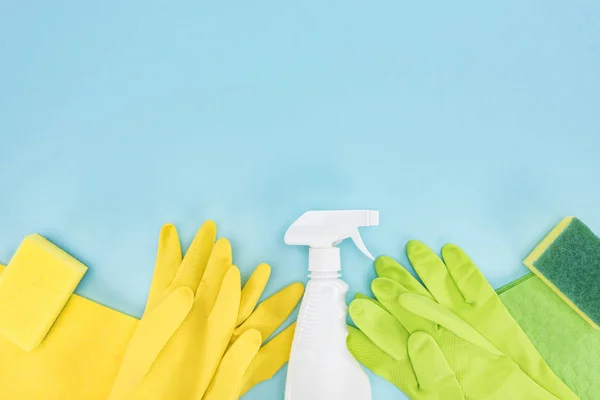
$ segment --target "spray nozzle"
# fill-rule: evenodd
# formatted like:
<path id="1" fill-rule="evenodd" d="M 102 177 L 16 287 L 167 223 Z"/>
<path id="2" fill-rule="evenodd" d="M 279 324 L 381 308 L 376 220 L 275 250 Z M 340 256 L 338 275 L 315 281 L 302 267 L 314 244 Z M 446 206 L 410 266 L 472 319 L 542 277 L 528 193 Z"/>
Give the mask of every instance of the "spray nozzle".
<path id="1" fill-rule="evenodd" d="M 358 229 L 356 229 L 355 233 L 351 236 L 350 237 L 354 243 L 358 248 L 364 254 L 372 260 L 374 260 L 374 258 L 370 252 L 369 252 L 364 243 L 359 233 Z"/>
<path id="2" fill-rule="evenodd" d="M 305 213 L 294 222 L 288 229 L 284 238 L 285 243 L 291 245 L 305 245 L 310 247 L 310 263 L 309 267 L 310 271 L 319 270 L 340 270 L 339 251 L 336 246 L 349 237 L 360 251 L 373 260 L 373 257 L 363 242 L 358 229 L 360 227 L 377 226 L 379 222 L 379 212 L 371 210 L 340 210 L 338 211 L 310 211 Z"/>

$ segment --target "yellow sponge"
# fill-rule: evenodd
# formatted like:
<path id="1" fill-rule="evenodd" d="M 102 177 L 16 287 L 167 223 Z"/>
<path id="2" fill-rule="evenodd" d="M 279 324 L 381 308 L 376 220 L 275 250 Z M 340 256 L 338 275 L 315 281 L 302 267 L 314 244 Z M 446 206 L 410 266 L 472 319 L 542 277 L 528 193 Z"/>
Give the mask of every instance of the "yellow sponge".
<path id="1" fill-rule="evenodd" d="M 26 351 L 30 351 L 36 348 L 43 340 L 61 312 L 86 271 L 87 267 L 39 234 L 32 234 L 25 238 L 12 258 L 6 270 L 0 277 L 0 333 Z"/>

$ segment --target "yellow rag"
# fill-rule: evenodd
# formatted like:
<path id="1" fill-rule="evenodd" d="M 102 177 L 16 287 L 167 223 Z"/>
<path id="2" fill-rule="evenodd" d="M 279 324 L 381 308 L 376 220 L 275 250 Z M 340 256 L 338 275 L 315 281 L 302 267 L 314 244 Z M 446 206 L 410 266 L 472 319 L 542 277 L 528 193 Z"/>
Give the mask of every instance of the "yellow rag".
<path id="1" fill-rule="evenodd" d="M 15 400 L 106 400 L 122 359 L 128 342 L 138 323 L 137 319 L 103 306 L 73 293 L 43 342 L 31 352 L 27 352 L 10 340 L 0 336 L 0 398 Z M 4 272 L 4 266 L 0 266 L 0 273 Z"/>

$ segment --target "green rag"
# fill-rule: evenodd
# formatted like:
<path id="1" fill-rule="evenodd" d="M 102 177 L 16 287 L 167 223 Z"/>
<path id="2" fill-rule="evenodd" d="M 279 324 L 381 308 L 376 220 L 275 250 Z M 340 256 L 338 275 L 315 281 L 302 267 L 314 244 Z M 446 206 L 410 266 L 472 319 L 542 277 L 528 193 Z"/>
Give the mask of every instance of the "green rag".
<path id="1" fill-rule="evenodd" d="M 596 330 L 584 320 L 535 275 L 530 274 L 497 291 L 499 296 L 506 307 L 527 334 L 540 353 L 558 376 L 583 400 L 597 400 L 600 395 L 600 331 Z"/>

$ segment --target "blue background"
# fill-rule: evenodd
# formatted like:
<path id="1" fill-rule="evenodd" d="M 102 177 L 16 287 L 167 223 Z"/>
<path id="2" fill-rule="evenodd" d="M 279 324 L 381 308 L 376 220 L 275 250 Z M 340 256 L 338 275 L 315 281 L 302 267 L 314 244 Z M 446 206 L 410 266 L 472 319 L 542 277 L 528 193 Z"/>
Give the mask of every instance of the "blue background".
<path id="1" fill-rule="evenodd" d="M 247 277 L 255 265 L 265 260 L 275 267 L 267 295 L 294 281 L 307 279 L 307 250 L 283 245 L 284 230 L 306 209 L 380 209 L 382 226 L 363 230 L 365 243 L 375 255 L 389 254 L 405 261 L 404 243 L 417 237 L 437 249 L 450 240 L 466 248 L 496 288 L 526 273 L 520 261 L 549 229 L 565 215 L 576 215 L 600 232 L 600 54 L 600 6 L 596 0 L 479 2 L 319 1 L 288 2 L 267 0 L 250 2 L 185 1 L 67 1 L 41 2 L 6 0 L 0 3 L 0 251 L 0 261 L 7 263 L 25 234 L 40 232 L 91 267 L 76 292 L 134 316 L 141 315 L 149 286 L 160 225 L 175 222 L 186 245 L 204 219 L 216 219 L 221 234 L 232 239 L 235 261 Z M 348 243 L 342 245 L 344 276 L 351 288 L 349 295 L 368 289 L 374 274 L 371 263 Z M 283 399 L 285 370 L 254 389 L 244 399 Z M 375 400 L 403 398 L 394 387 L 373 375 L 373 396 Z"/>

